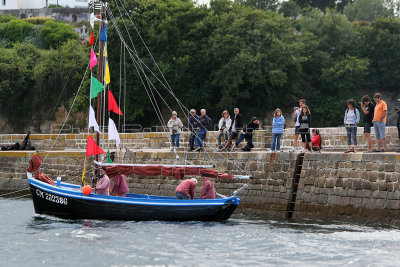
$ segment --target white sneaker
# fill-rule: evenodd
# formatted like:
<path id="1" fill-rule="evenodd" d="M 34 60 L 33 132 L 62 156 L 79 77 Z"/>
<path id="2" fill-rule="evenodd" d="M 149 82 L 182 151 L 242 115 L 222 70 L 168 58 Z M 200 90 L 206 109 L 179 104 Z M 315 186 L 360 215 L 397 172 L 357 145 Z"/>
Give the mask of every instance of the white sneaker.
<path id="1" fill-rule="evenodd" d="M 290 152 L 295 152 L 296 150 L 297 149 L 293 147 Z"/>
<path id="2" fill-rule="evenodd" d="M 277 149 L 276 153 L 280 153 L 282 151 L 278 150 Z"/>
<path id="3" fill-rule="evenodd" d="M 267 152 L 269 153 L 275 153 L 275 151 L 274 150 L 270 150 L 270 151 Z"/>

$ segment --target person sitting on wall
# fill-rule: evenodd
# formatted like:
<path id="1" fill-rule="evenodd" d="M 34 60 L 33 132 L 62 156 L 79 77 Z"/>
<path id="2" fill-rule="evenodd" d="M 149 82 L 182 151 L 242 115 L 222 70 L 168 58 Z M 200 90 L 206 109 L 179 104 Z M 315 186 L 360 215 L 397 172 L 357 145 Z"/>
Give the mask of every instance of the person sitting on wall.
<path id="1" fill-rule="evenodd" d="M 128 191 L 128 186 L 126 180 L 125 175 L 121 174 L 114 177 L 113 176 L 114 182 L 114 184 L 111 191 L 111 195 L 119 196 L 122 197 L 126 197 L 126 195 Z"/>
<path id="2" fill-rule="evenodd" d="M 110 184 L 110 180 L 108 176 L 106 174 L 106 166 L 105 168 L 104 166 L 100 168 L 100 175 L 98 178 L 95 189 L 97 190 L 97 194 L 104 195 L 109 195 Z"/>
<path id="3" fill-rule="evenodd" d="M 315 151 L 321 151 L 321 138 L 320 133 L 318 129 L 313 129 L 312 132 L 312 150 Z"/>
<path id="4" fill-rule="evenodd" d="M 203 184 L 200 196 L 203 199 L 215 199 L 216 197 L 216 191 L 213 182 L 205 176 L 202 176 Z"/>
<path id="5" fill-rule="evenodd" d="M 236 139 L 240 133 L 243 127 L 243 117 L 239 112 L 239 108 L 235 108 L 234 111 L 234 116 L 232 120 L 231 118 L 232 122 L 229 130 L 230 134 L 228 140 L 223 148 L 219 149 L 217 149 L 217 152 L 228 151 L 230 150 L 230 146 L 232 142 L 232 141 Z"/>
<path id="6" fill-rule="evenodd" d="M 181 182 L 176 189 L 176 198 L 179 199 L 187 200 L 188 199 L 194 199 L 194 194 L 197 182 L 197 179 L 193 178 L 189 179 L 187 179 Z"/>
<path id="7" fill-rule="evenodd" d="M 232 148 L 233 149 L 234 149 L 239 146 L 240 142 L 242 142 L 244 138 L 247 142 L 246 146 L 243 147 L 243 151 L 250 151 L 254 146 L 252 141 L 252 137 L 253 131 L 254 131 L 259 128 L 259 124 L 260 124 L 259 120 L 255 117 L 253 117 L 250 123 L 249 123 L 240 131 L 240 135 L 238 140 L 237 140 Z"/>
<path id="8" fill-rule="evenodd" d="M 204 143 L 204 140 L 206 136 L 208 129 L 210 129 L 211 125 L 211 119 L 206 115 L 206 111 L 205 109 L 201 109 L 201 115 L 199 119 L 199 129 L 197 133 L 195 140 L 196 149 L 193 151 L 201 151 Z"/>

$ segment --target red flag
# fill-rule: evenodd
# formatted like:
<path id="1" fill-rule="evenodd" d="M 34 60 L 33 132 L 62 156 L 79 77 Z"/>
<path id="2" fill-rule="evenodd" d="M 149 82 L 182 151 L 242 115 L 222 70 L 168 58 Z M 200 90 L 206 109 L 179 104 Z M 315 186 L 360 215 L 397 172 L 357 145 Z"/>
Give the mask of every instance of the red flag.
<path id="1" fill-rule="evenodd" d="M 108 111 L 112 111 L 117 114 L 122 115 L 123 115 L 120 109 L 117 104 L 115 99 L 112 93 L 111 94 L 111 90 L 108 90 Z"/>
<path id="2" fill-rule="evenodd" d="M 95 40 L 94 36 L 94 32 L 93 31 L 90 35 L 89 41 L 89 45 L 94 45 Z"/>
<path id="3" fill-rule="evenodd" d="M 96 143 L 92 137 L 90 136 L 88 136 L 86 152 L 86 157 L 91 156 L 89 155 L 106 154 L 100 147 L 96 145 Z"/>

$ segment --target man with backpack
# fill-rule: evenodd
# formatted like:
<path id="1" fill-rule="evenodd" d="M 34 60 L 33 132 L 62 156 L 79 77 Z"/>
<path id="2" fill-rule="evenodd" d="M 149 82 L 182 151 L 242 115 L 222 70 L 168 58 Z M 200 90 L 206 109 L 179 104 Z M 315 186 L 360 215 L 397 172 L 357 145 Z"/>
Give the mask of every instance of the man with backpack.
<path id="1" fill-rule="evenodd" d="M 201 109 L 201 115 L 199 119 L 199 128 L 195 141 L 196 149 L 193 151 L 201 151 L 203 146 L 203 142 L 206 136 L 208 129 L 210 129 L 212 122 L 210 118 L 206 115 L 206 111 L 205 109 Z"/>

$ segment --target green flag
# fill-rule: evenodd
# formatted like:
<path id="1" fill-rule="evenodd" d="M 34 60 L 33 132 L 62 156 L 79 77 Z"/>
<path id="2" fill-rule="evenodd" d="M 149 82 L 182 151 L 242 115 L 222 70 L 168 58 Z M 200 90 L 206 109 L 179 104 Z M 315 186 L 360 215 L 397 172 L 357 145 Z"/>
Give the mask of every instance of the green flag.
<path id="1" fill-rule="evenodd" d="M 109 148 L 107 154 L 108 155 L 107 159 L 107 163 L 113 163 L 112 159 L 111 158 Z"/>
<path id="2" fill-rule="evenodd" d="M 104 85 L 95 78 L 92 75 L 91 82 L 91 89 L 90 98 L 92 99 L 96 97 L 97 97 L 98 93 L 104 90 Z"/>

